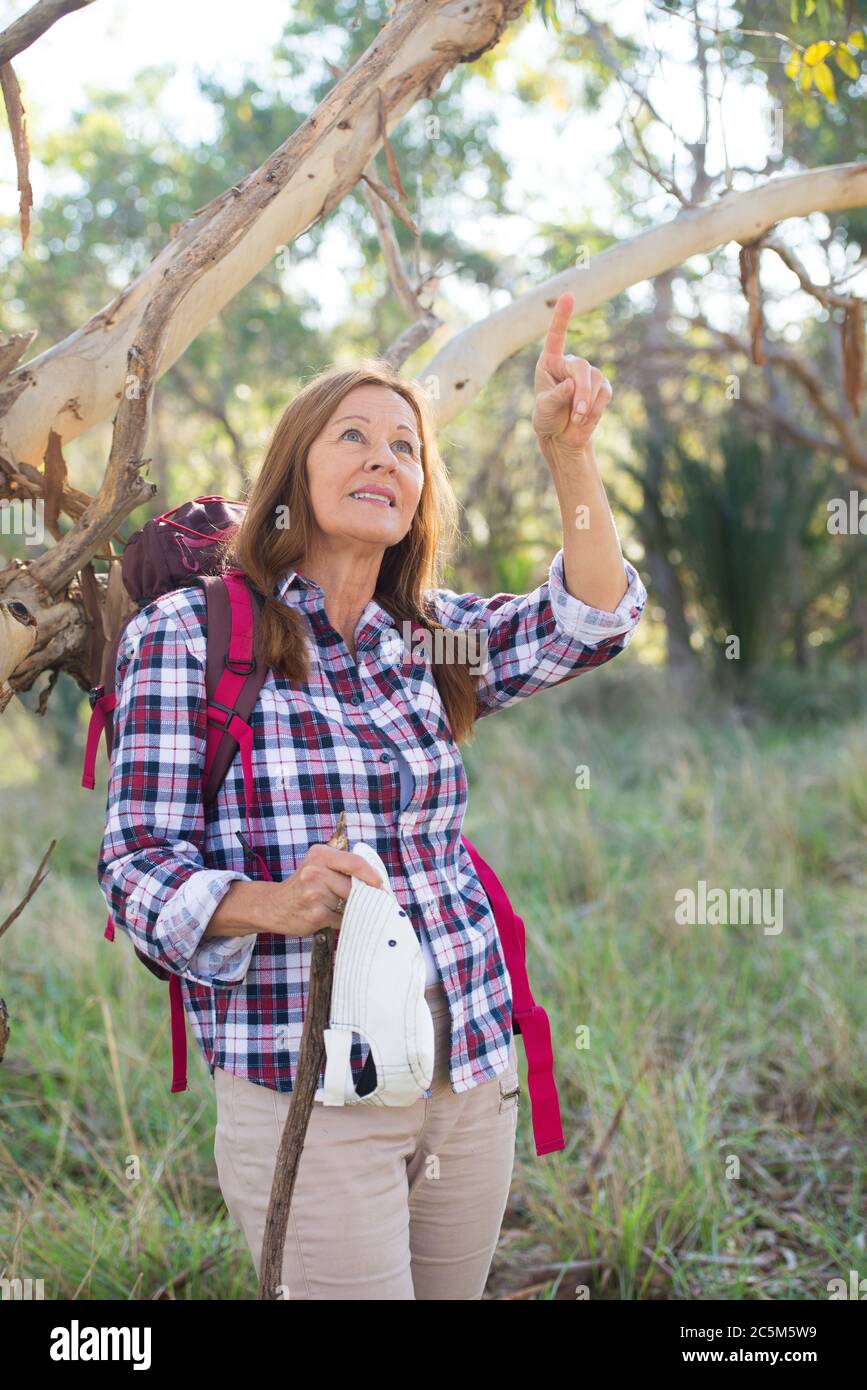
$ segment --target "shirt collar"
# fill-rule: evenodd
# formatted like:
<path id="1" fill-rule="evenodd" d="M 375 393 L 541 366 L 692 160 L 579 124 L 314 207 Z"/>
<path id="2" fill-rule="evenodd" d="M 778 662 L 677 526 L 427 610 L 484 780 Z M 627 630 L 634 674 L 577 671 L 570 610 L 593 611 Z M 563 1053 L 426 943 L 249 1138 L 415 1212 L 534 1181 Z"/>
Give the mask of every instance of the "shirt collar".
<path id="1" fill-rule="evenodd" d="M 290 603 L 317 601 L 321 600 L 323 593 L 319 585 L 296 569 L 288 569 L 277 579 L 273 592 L 274 596 Z"/>
<path id="2" fill-rule="evenodd" d="M 309 612 L 317 611 L 325 618 L 324 592 L 316 582 L 296 569 L 287 569 L 275 582 L 273 596 L 290 605 L 303 608 Z M 381 630 L 395 626 L 395 619 L 375 599 L 371 599 L 361 615 L 356 631 L 356 646 L 360 648 L 371 644 Z"/>

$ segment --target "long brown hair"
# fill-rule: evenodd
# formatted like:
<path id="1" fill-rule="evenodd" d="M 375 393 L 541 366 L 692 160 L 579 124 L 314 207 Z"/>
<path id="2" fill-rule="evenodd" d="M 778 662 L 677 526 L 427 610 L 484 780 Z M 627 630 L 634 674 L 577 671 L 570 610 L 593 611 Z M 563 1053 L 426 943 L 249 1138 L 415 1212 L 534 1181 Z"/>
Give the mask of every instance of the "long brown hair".
<path id="1" fill-rule="evenodd" d="M 420 439 L 424 476 L 420 499 L 407 535 L 384 552 L 374 596 L 399 626 L 404 620 L 433 632 L 443 626 L 425 609 L 424 590 L 441 587 L 441 570 L 458 535 L 458 504 L 436 443 L 435 428 L 423 388 L 415 381 L 400 378 L 388 362 L 368 356 L 349 368 L 327 367 L 303 386 L 284 411 L 274 431 L 261 469 L 251 486 L 243 521 L 223 548 L 223 561 L 241 568 L 264 601 L 257 629 L 256 646 L 264 662 L 292 681 L 305 682 L 309 675 L 309 657 L 303 620 L 295 610 L 273 595 L 275 584 L 287 569 L 296 568 L 306 552 L 314 521 L 307 476 L 307 453 L 344 397 L 356 387 L 369 384 L 383 385 L 403 397 L 414 411 Z M 433 653 L 432 670 L 455 741 L 466 741 L 473 733 L 477 709 L 476 678 L 466 664 L 436 658 L 436 653 L 449 653 L 449 641 L 426 644 Z"/>

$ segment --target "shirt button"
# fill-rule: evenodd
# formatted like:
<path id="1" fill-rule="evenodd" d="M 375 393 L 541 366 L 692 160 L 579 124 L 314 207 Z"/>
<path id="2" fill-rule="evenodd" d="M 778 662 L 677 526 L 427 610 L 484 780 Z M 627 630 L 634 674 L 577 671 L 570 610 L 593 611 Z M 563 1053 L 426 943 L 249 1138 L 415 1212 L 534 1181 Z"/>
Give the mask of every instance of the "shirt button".
<path id="1" fill-rule="evenodd" d="M 386 762 L 391 761 L 392 755 L 388 752 L 384 752 L 381 756 L 381 761 Z"/>
<path id="2" fill-rule="evenodd" d="M 350 698 L 350 702 L 356 705 L 363 703 L 363 695 L 357 692 L 352 694 Z"/>

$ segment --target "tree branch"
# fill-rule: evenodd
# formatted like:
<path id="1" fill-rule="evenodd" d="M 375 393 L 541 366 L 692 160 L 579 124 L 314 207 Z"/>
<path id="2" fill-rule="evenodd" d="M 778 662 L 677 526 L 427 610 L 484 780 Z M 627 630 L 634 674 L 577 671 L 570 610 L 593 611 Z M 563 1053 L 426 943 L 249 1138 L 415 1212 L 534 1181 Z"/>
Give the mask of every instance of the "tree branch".
<path id="1" fill-rule="evenodd" d="M 607 302 L 627 288 L 731 241 L 751 241 L 785 218 L 806 216 L 812 211 L 867 205 L 867 163 L 850 163 L 768 180 L 752 189 L 727 193 L 711 202 L 679 213 L 670 221 L 613 244 L 594 257 L 590 266 L 582 265 L 563 271 L 505 307 L 453 337 L 424 368 L 424 378 L 438 378 L 439 398 L 433 403 L 440 427 L 469 405 L 503 362 L 529 344 L 543 340 L 554 302 L 567 289 L 574 295 L 576 316 Z"/>
<path id="2" fill-rule="evenodd" d="M 0 35 L 0 64 L 8 63 L 18 54 L 30 46 L 44 33 L 60 19 L 66 15 L 93 3 L 93 0 L 39 0 L 32 8 L 9 25 Z"/>

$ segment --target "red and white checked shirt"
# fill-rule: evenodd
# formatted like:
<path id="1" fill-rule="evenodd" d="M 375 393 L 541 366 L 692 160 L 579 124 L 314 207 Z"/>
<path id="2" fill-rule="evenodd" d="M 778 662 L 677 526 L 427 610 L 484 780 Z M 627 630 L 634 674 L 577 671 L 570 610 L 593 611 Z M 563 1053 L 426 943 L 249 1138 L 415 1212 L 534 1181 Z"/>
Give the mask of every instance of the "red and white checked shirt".
<path id="1" fill-rule="evenodd" d="M 491 907 L 460 836 L 467 800 L 467 778 L 427 658 L 404 641 L 390 614 L 371 599 L 355 627 L 356 659 L 327 618 L 322 588 L 297 571 L 287 571 L 273 593 L 304 616 L 311 656 L 310 680 L 298 687 L 270 669 L 251 716 L 256 804 L 249 808 L 252 840 L 276 881 L 291 875 L 312 845 L 330 839 L 343 808 L 350 845 L 362 839 L 381 855 L 398 901 L 431 951 L 449 1002 L 452 1023 L 450 1077 L 454 1092 L 463 1092 L 507 1070 L 511 1035 L 511 987 Z M 114 739 L 98 879 L 112 917 L 142 951 L 181 978 L 186 1013 L 212 1075 L 215 1066 L 279 1091 L 291 1091 L 305 1012 L 312 938 L 259 933 L 200 942 L 208 920 L 233 881 L 257 876 L 235 832 L 246 830 L 241 761 L 236 756 L 214 803 L 205 811 L 201 793 L 206 741 L 206 598 L 200 589 L 188 586 L 156 599 L 129 621 L 118 654 Z M 562 548 L 551 561 L 548 578 L 528 595 L 498 594 L 490 598 L 443 589 L 430 591 L 431 613 L 449 629 L 480 629 L 488 663 L 479 685 L 479 718 L 609 661 L 628 645 L 646 603 L 646 589 L 634 568 L 625 561 L 627 592 L 613 614 L 588 606 L 565 589 Z M 398 751 L 410 767 L 414 786 L 402 810 Z M 370 1046 L 355 1034 L 350 1061 L 357 1077 Z"/>

